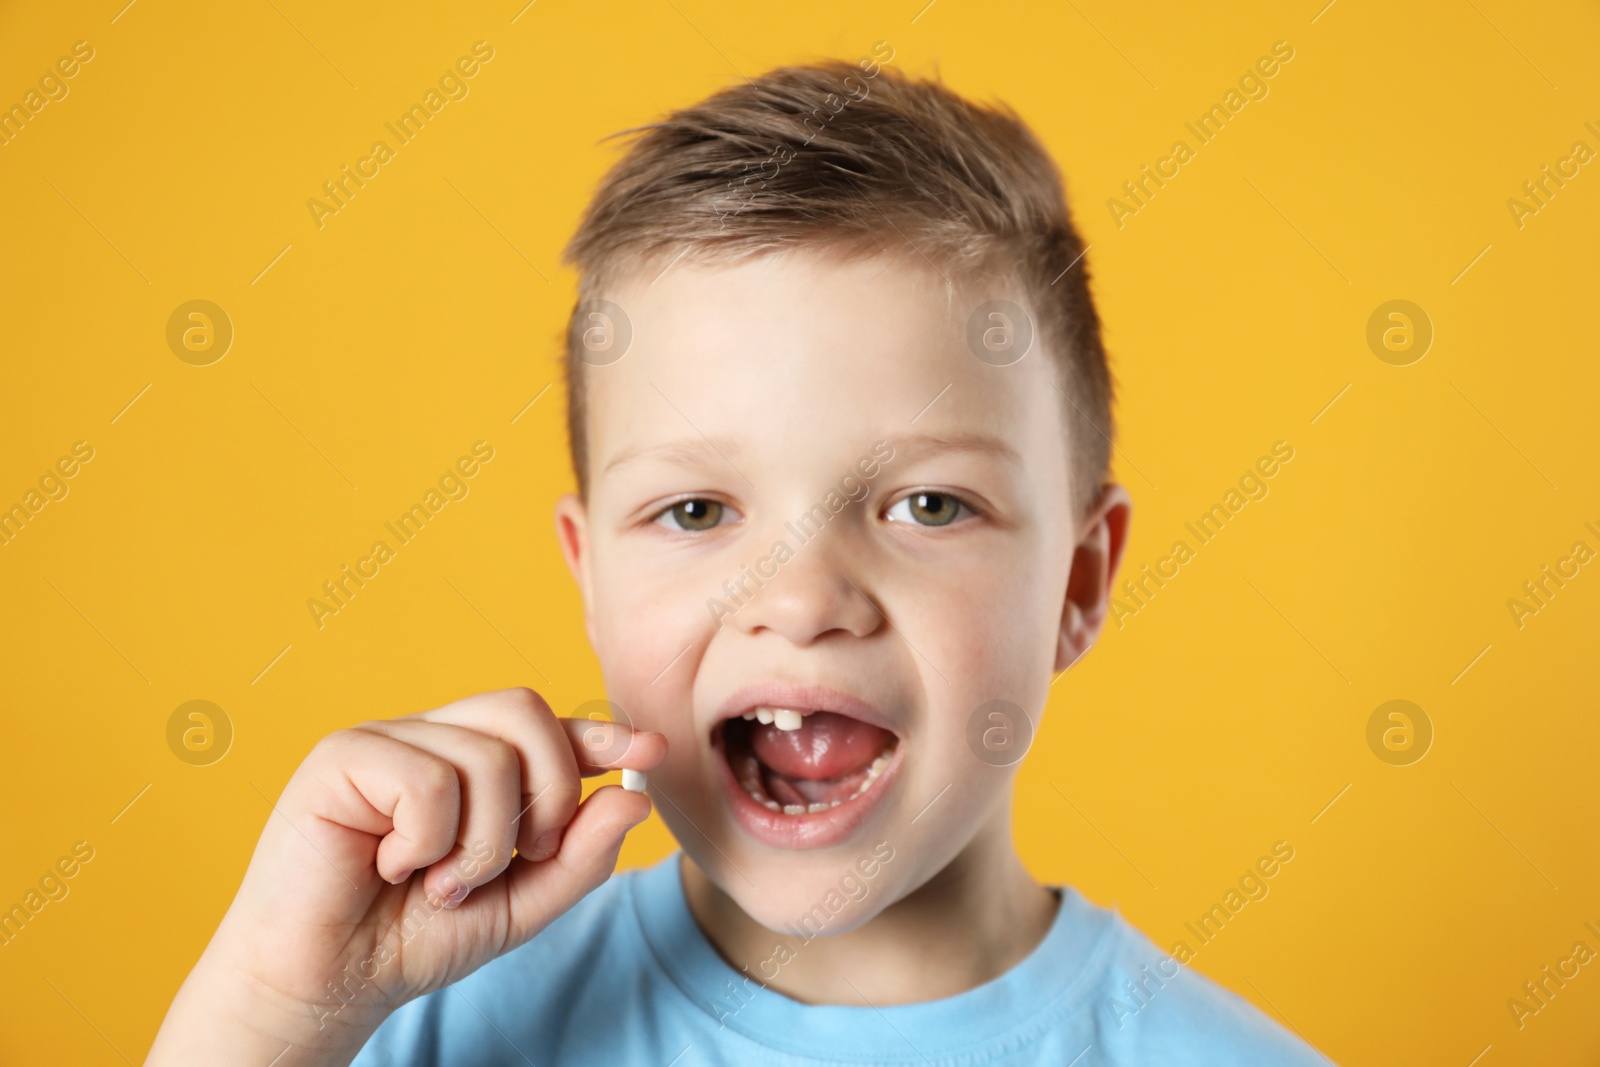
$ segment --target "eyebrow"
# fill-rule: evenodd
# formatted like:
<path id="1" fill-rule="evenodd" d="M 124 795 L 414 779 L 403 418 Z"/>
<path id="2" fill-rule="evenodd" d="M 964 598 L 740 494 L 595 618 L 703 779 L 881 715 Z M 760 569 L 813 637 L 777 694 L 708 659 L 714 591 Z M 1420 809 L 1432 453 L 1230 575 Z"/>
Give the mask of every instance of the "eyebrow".
<path id="1" fill-rule="evenodd" d="M 997 437 L 982 433 L 915 433 L 890 437 L 886 442 L 893 448 L 896 461 L 907 462 L 942 453 L 963 452 L 989 455 L 1014 465 L 1021 465 L 1021 456 L 1014 448 Z M 726 461 L 741 451 L 737 442 L 730 438 L 720 436 L 715 438 L 685 438 L 660 444 L 626 448 L 606 463 L 601 473 L 607 474 L 622 466 L 646 459 L 651 459 L 677 466 L 692 467 L 719 460 Z"/>
<path id="2" fill-rule="evenodd" d="M 678 466 L 693 467 L 715 459 L 726 460 L 729 454 L 737 454 L 740 450 L 737 442 L 725 437 L 707 438 L 698 436 L 654 445 L 643 445 L 626 448 L 606 463 L 601 473 L 606 474 L 624 465 L 648 458 Z"/>
<path id="3" fill-rule="evenodd" d="M 968 452 L 989 455 L 1015 465 L 1021 465 L 1021 456 L 1013 447 L 998 437 L 983 433 L 954 433 L 950 434 L 916 433 L 889 438 L 888 443 L 894 450 L 895 459 L 909 461 L 935 454 L 951 452 Z"/>

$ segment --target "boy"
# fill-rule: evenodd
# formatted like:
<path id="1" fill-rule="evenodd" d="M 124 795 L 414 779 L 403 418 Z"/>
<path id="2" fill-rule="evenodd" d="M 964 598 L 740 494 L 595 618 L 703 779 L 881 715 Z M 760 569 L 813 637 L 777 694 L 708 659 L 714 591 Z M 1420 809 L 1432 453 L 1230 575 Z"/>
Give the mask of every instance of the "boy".
<path id="1" fill-rule="evenodd" d="M 1018 117 L 888 71 L 886 47 L 870 61 L 780 69 L 647 127 L 605 179 L 566 253 L 582 277 L 567 355 L 571 441 L 580 493 L 559 502 L 555 522 L 615 710 L 612 723 L 559 718 L 530 690 L 482 694 L 432 711 L 339 731 L 319 744 L 287 785 L 234 902 L 159 1033 L 149 1063 L 348 1064 L 1303 1064 L 1318 1058 L 1248 1005 L 1162 955 L 1114 914 L 1030 878 L 1013 848 L 1009 822 L 1012 775 L 1043 712 L 1051 680 L 1086 652 L 1102 628 L 1131 513 L 1125 490 L 1107 482 L 1111 387 L 1082 253 L 1054 166 Z M 623 835 L 651 810 L 646 795 L 605 785 L 580 805 L 580 777 L 618 769 L 635 789 L 643 772 L 683 855 L 608 881 Z"/>

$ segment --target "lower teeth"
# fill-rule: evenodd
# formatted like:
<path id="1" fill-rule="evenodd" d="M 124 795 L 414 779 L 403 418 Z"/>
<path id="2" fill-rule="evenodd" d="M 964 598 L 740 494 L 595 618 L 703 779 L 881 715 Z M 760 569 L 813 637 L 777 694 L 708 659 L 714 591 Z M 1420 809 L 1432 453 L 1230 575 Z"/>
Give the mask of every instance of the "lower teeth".
<path id="1" fill-rule="evenodd" d="M 759 763 L 753 755 L 747 755 L 743 761 L 743 773 L 739 775 L 740 783 L 750 796 L 769 810 L 793 816 L 824 811 L 858 798 L 878 780 L 888 763 L 888 755 L 880 755 L 874 759 L 868 769 L 866 777 L 849 797 L 825 802 L 813 802 L 808 805 L 794 804 L 781 805 L 766 795 L 761 785 Z"/>

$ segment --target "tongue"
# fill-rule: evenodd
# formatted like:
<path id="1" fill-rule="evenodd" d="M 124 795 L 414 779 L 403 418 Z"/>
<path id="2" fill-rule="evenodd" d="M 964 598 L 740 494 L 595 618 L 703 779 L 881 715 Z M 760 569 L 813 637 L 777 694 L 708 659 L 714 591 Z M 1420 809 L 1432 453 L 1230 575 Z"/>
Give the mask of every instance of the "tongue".
<path id="1" fill-rule="evenodd" d="M 782 731 L 770 724 L 756 725 L 751 734 L 751 744 L 756 757 L 769 769 L 789 778 L 804 780 L 827 780 L 865 770 L 894 738 L 890 732 L 850 717 L 830 712 L 818 711 L 805 716 L 798 731 Z"/>

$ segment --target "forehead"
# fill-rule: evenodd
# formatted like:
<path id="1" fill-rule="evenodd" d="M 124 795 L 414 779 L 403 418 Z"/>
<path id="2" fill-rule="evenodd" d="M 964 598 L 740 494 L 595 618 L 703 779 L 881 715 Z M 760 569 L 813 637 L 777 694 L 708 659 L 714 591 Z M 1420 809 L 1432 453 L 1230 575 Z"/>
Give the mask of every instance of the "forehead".
<path id="1" fill-rule="evenodd" d="M 729 264 L 676 263 L 655 277 L 639 277 L 617 287 L 610 297 L 628 317 L 632 335 L 626 356 L 612 364 L 585 368 L 590 468 L 598 482 L 619 459 L 673 442 L 703 446 L 706 440 L 751 454 L 752 461 L 847 463 L 876 440 L 913 434 L 994 436 L 1048 473 L 1065 467 L 1066 437 L 1056 368 L 1036 333 L 1025 357 L 1006 367 L 983 361 L 969 348 L 969 321 L 980 304 L 997 299 L 1027 306 L 1014 281 L 959 282 L 915 255 L 845 258 L 809 252 L 764 255 Z"/>

